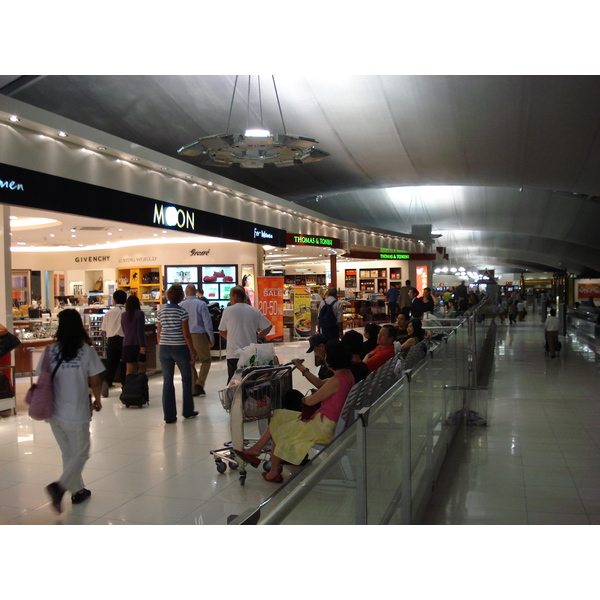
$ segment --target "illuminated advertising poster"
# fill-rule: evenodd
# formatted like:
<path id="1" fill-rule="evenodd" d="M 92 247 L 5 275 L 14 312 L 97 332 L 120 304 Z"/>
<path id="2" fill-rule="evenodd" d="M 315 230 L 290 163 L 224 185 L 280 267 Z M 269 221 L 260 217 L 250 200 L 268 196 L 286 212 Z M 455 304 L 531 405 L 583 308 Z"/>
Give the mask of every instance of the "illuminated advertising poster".
<path id="1" fill-rule="evenodd" d="M 310 303 L 311 299 L 310 294 L 304 286 L 296 286 L 293 288 L 294 298 L 293 306 L 294 310 L 294 337 L 309 337 L 311 334 L 311 312 Z"/>
<path id="2" fill-rule="evenodd" d="M 417 266 L 416 269 L 417 287 L 422 294 L 423 289 L 428 286 L 428 266 Z"/>
<path id="3" fill-rule="evenodd" d="M 270 342 L 283 341 L 283 301 L 284 277 L 258 277 L 256 280 L 256 291 L 257 309 L 271 321 L 273 328 L 267 338 Z"/>

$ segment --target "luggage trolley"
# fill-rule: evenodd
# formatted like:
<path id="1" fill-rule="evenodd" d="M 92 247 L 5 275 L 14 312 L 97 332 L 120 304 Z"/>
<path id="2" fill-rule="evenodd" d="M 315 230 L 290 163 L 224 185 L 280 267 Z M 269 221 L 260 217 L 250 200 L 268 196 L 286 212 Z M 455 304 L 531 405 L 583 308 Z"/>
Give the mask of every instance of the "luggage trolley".
<path id="1" fill-rule="evenodd" d="M 209 451 L 215 460 L 216 469 L 220 473 L 224 473 L 228 467 L 234 470 L 240 468 L 240 484 L 244 486 L 246 474 L 243 461 L 235 454 L 234 449 L 243 450 L 258 440 L 244 439 L 244 423 L 259 421 L 259 430 L 263 431 L 274 410 L 281 407 L 282 398 L 292 387 L 292 373 L 295 367 L 291 363 L 282 366 L 258 367 L 249 367 L 242 370 L 242 380 L 229 386 L 219 392 L 221 402 L 225 410 L 230 413 L 230 425 L 232 440 L 224 448 Z"/>

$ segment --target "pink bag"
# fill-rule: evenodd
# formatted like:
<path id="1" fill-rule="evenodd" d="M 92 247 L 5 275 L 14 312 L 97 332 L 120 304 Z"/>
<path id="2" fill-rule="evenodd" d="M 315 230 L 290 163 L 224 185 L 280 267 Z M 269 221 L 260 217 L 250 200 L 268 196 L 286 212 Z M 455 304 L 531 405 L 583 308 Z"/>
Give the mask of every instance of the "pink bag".
<path id="1" fill-rule="evenodd" d="M 29 406 L 29 416 L 35 420 L 45 420 L 51 418 L 53 414 L 53 379 L 56 372 L 62 361 L 62 357 L 58 362 L 53 372 L 50 372 L 50 352 L 48 346 L 44 351 L 41 371 L 38 377 L 37 383 L 33 384 L 28 391 L 26 396 L 25 401 Z"/>

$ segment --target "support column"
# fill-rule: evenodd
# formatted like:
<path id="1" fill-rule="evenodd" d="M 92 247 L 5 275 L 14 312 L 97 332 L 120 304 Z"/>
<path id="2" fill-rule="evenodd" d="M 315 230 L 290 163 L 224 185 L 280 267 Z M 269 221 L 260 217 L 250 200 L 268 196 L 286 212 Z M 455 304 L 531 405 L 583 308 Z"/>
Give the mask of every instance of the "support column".
<path id="1" fill-rule="evenodd" d="M 12 300 L 12 281 L 11 277 L 12 271 L 12 265 L 10 249 L 10 223 L 9 218 L 10 210 L 8 205 L 0 205 L 0 238 L 2 242 L 0 249 L 0 263 L 3 267 L 3 274 L 0 278 L 0 323 L 4 324 L 12 333 L 13 329 Z"/>
<path id="2" fill-rule="evenodd" d="M 337 279 L 337 254 L 331 254 L 330 257 L 331 282 L 331 287 L 336 289 L 338 288 Z"/>

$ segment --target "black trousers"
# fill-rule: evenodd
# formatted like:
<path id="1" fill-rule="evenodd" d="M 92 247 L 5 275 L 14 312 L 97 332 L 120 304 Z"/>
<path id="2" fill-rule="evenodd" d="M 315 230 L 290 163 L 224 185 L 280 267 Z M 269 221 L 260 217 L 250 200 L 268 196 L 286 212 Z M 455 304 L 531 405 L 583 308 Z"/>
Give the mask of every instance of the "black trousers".
<path id="1" fill-rule="evenodd" d="M 228 377 L 227 383 L 229 383 L 237 368 L 237 365 L 239 361 L 239 359 L 227 359 Z"/>
<path id="2" fill-rule="evenodd" d="M 123 340 L 123 336 L 114 336 L 107 339 L 106 362 L 106 369 L 104 378 L 110 387 L 115 380 L 124 383 L 125 375 L 125 364 L 121 362 Z"/>

